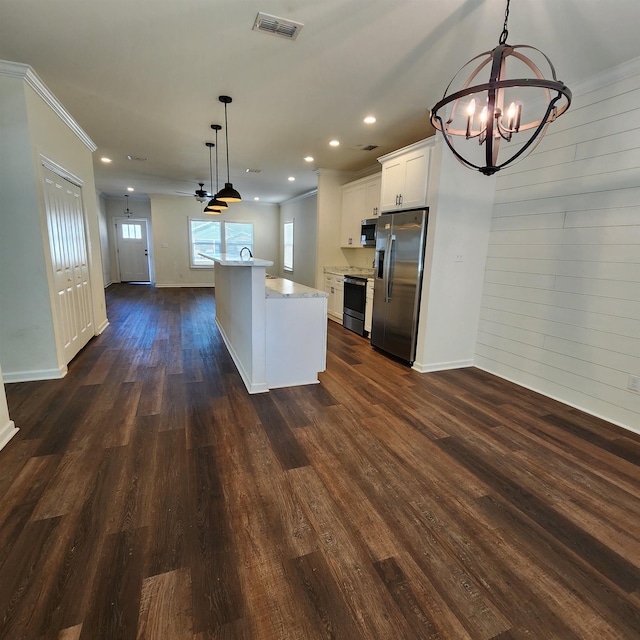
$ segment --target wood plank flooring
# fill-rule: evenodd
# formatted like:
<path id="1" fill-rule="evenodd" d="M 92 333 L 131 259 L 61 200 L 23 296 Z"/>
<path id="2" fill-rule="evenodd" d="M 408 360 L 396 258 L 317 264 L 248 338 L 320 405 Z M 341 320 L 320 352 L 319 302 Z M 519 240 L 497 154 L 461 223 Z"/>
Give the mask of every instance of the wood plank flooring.
<path id="1" fill-rule="evenodd" d="M 327 369 L 319 384 L 248 396 L 214 325 L 214 292 L 206 289 L 156 289 L 147 286 L 113 285 L 107 291 L 110 326 L 77 356 L 63 380 L 6 385 L 11 416 L 21 430 L 0 454 L 0 638 L 10 640 L 192 640 L 439 639 L 443 640 L 640 639 L 640 437 L 473 368 L 421 375 L 373 351 L 365 340 L 329 321 Z"/>

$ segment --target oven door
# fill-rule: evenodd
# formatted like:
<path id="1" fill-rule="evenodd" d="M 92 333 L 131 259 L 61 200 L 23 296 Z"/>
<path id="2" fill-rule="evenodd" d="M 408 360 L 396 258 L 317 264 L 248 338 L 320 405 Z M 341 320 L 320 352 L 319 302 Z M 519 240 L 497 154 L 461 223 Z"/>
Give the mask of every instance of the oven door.
<path id="1" fill-rule="evenodd" d="M 343 326 L 360 335 L 364 336 L 365 332 L 364 328 L 366 297 L 366 291 L 367 279 L 345 276 L 343 280 L 344 288 Z"/>

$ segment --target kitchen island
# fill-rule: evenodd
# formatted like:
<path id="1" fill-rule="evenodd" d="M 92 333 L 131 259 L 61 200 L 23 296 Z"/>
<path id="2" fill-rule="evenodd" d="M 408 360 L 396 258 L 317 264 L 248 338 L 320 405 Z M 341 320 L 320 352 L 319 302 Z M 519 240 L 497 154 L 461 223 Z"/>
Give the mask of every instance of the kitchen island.
<path id="1" fill-rule="evenodd" d="M 266 267 L 272 266 L 273 262 L 255 258 L 244 260 L 223 256 L 215 259 L 216 324 L 249 393 L 261 393 L 273 388 L 318 383 L 318 373 L 325 370 L 327 330 L 326 320 L 327 306 L 327 293 L 285 279 L 267 276 Z"/>

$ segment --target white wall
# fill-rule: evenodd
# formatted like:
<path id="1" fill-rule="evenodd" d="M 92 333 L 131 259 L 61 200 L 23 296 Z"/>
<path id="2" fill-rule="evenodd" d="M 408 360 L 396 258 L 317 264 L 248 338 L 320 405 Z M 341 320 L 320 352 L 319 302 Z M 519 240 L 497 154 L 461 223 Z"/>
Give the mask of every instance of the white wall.
<path id="1" fill-rule="evenodd" d="M 106 197 L 98 192 L 97 196 L 99 223 L 100 245 L 102 260 L 103 279 L 105 288 L 109 286 L 113 281 L 111 274 L 111 263 L 108 224 L 106 209 Z"/>
<path id="2" fill-rule="evenodd" d="M 315 287 L 317 252 L 316 236 L 317 232 L 317 191 L 312 192 L 280 204 L 280 228 L 279 232 L 280 248 L 277 266 L 280 277 L 286 278 L 307 286 Z M 294 237 L 294 266 L 293 271 L 284 271 L 282 264 L 284 250 L 283 245 L 283 223 L 293 221 Z"/>
<path id="3" fill-rule="evenodd" d="M 204 206 L 193 198 L 165 195 L 151 195 L 151 216 L 153 228 L 153 247 L 155 259 L 155 286 L 168 287 L 195 286 L 214 286 L 213 269 L 194 268 L 190 267 L 188 222 L 190 218 L 225 220 L 254 223 L 254 257 L 274 261 L 274 267 L 268 268 L 267 272 L 275 274 L 279 263 L 279 205 L 245 202 L 230 204 L 227 212 L 218 216 L 210 216 L 202 213 Z"/>
<path id="4" fill-rule="evenodd" d="M 461 165 L 444 145 L 442 137 L 438 134 L 437 141 L 431 151 L 428 193 L 429 213 L 421 305 L 418 332 L 418 339 L 414 369 L 423 372 L 464 367 L 473 365 L 476 338 L 480 312 L 482 287 L 494 195 L 495 179 L 470 170 Z"/>
<path id="5" fill-rule="evenodd" d="M 342 203 L 342 185 L 353 179 L 352 174 L 321 169 L 316 172 L 318 176 L 317 229 L 316 237 L 317 245 L 317 258 L 315 282 L 314 287 L 324 290 L 324 276 L 323 267 L 328 266 L 339 266 L 345 264 L 345 257 L 340 248 L 341 215 Z"/>
<path id="6" fill-rule="evenodd" d="M 640 394 L 627 390 L 628 376 L 640 374 L 640 60 L 636 60 L 573 89 L 575 99 L 569 111 L 552 125 L 537 151 L 519 165 L 498 174 L 475 365 L 640 433 Z"/>
<path id="7" fill-rule="evenodd" d="M 82 181 L 94 325 L 96 332 L 100 332 L 107 324 L 101 261 L 98 213 L 92 158 L 92 143 L 62 107 L 27 66 L 0 61 L 0 149 L 0 271 L 0 356 L 5 380 L 23 380 L 62 376 L 66 370 L 61 339 L 55 332 L 53 278 L 49 252 L 41 162 L 42 157 L 46 157 Z"/>

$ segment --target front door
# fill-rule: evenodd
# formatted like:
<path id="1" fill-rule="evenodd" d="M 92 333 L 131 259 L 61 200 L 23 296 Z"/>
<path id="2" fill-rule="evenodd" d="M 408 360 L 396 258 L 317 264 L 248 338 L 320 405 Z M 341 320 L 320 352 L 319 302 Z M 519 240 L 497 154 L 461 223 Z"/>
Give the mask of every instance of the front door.
<path id="1" fill-rule="evenodd" d="M 120 278 L 120 282 L 150 282 L 150 277 L 147 237 L 147 227 L 146 220 L 138 220 L 123 218 L 118 218 L 116 222 L 117 254 Z"/>

